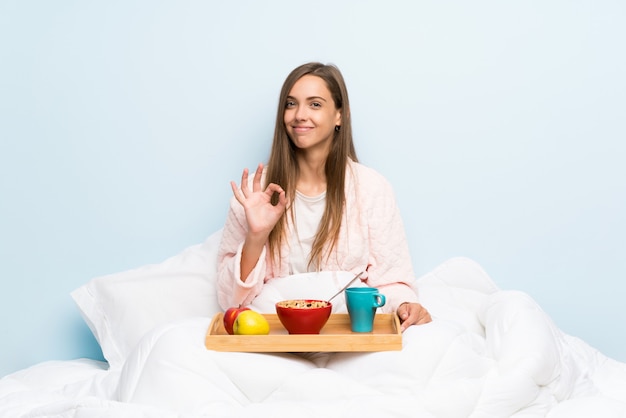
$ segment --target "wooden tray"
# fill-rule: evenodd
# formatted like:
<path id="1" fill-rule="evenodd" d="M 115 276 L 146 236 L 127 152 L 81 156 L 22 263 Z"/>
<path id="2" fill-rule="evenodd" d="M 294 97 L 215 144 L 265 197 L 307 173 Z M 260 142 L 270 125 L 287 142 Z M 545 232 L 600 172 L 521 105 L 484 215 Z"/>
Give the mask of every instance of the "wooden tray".
<path id="1" fill-rule="evenodd" d="M 399 319 L 396 314 L 376 314 L 372 333 L 353 333 L 350 329 L 350 323 L 348 314 L 332 314 L 320 334 L 305 334 L 291 335 L 285 330 L 276 314 L 264 314 L 270 325 L 270 335 L 228 335 L 223 325 L 223 313 L 219 312 L 214 316 L 206 335 L 205 346 L 209 349 L 217 351 L 256 352 L 355 352 L 396 351 L 402 349 L 402 338 Z"/>

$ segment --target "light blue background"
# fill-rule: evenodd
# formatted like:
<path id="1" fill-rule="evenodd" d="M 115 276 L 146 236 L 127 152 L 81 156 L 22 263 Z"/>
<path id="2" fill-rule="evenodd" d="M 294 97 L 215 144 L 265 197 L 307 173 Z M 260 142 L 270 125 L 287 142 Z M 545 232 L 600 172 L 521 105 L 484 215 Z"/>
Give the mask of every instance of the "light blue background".
<path id="1" fill-rule="evenodd" d="M 351 96 L 357 150 L 362 162 L 382 172 L 394 185 L 406 225 L 416 272 L 421 275 L 451 256 L 464 255 L 477 260 L 503 289 L 520 289 L 531 294 L 566 332 L 578 336 L 612 357 L 626 362 L 624 295 L 626 291 L 626 77 L 626 3 L 617 0 L 507 1 L 237 1 L 0 1 L 0 7 L 0 376 L 44 360 L 100 356 L 99 350 L 68 293 L 94 277 L 158 262 L 203 239 L 222 225 L 231 193 L 228 182 L 267 157 L 281 82 L 292 68 L 311 59 L 338 64 L 345 75 Z"/>

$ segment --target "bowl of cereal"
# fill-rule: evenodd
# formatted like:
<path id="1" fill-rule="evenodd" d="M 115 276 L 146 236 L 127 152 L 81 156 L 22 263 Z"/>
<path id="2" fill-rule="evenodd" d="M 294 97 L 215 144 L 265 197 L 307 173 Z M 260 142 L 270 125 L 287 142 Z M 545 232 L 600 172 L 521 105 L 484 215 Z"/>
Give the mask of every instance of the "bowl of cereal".
<path id="1" fill-rule="evenodd" d="M 308 299 L 294 299 L 292 300 L 286 300 L 276 303 L 276 312 L 279 319 L 289 334 L 319 334 L 321 330 L 327 322 L 332 310 L 332 304 L 328 301 Z"/>

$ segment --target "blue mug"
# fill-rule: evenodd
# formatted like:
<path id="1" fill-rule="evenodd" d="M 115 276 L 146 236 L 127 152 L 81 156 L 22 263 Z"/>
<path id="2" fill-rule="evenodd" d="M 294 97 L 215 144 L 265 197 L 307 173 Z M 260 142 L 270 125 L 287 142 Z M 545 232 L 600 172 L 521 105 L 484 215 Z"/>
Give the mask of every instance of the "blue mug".
<path id="1" fill-rule="evenodd" d="M 351 327 L 352 332 L 372 332 L 374 319 L 377 308 L 384 306 L 386 302 L 386 297 L 375 288 L 365 287 L 353 287 L 346 289 L 345 294 L 346 304 L 350 319 Z"/>

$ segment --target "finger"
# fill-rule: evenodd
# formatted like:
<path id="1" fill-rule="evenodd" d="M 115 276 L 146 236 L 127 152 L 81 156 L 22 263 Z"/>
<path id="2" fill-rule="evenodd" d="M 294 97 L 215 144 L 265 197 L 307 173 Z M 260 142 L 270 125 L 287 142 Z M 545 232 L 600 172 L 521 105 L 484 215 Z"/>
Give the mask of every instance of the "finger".
<path id="1" fill-rule="evenodd" d="M 263 169 L 263 165 L 261 162 L 257 167 L 257 168 L 254 175 L 253 182 L 253 191 L 256 192 L 261 190 L 261 180 Z"/>
<path id="2" fill-rule="evenodd" d="M 237 182 L 231 181 L 230 183 L 233 193 L 233 194 L 237 201 L 242 205 L 245 199 L 236 183 Z"/>
<path id="3" fill-rule="evenodd" d="M 246 167 L 243 171 L 241 181 L 241 191 L 243 195 L 243 196 L 247 198 L 249 194 L 248 179 L 248 175 L 249 173 L 247 168 Z"/>
<path id="4" fill-rule="evenodd" d="M 403 332 L 409 327 L 413 324 L 408 321 L 405 321 L 401 323 L 401 326 L 400 331 Z"/>
<path id="5" fill-rule="evenodd" d="M 431 317 L 429 313 L 424 307 L 419 304 L 411 304 L 407 303 L 401 305 L 398 309 L 398 313 L 400 317 L 405 316 L 407 317 L 404 320 L 401 325 L 401 331 L 406 330 L 409 326 L 414 325 L 420 325 L 425 324 L 431 322 Z"/>
<path id="6" fill-rule="evenodd" d="M 287 207 L 287 203 L 286 192 L 280 188 L 281 190 L 282 191 L 278 192 L 278 206 L 285 208 Z"/>
<path id="7" fill-rule="evenodd" d="M 407 321 L 410 317 L 410 305 L 408 304 L 401 304 L 398 310 L 399 316 L 399 318 L 403 321 Z"/>
<path id="8" fill-rule="evenodd" d="M 279 202 L 282 194 L 283 198 L 284 200 L 285 198 L 285 193 L 282 187 L 274 183 L 270 183 L 267 187 L 265 191 L 265 193 L 271 196 L 275 193 L 279 193 Z"/>
<path id="9" fill-rule="evenodd" d="M 408 328 L 411 326 L 416 324 L 416 322 L 414 318 L 411 318 L 411 316 L 408 316 L 407 319 L 402 322 L 401 323 L 401 332 L 403 332 Z"/>

